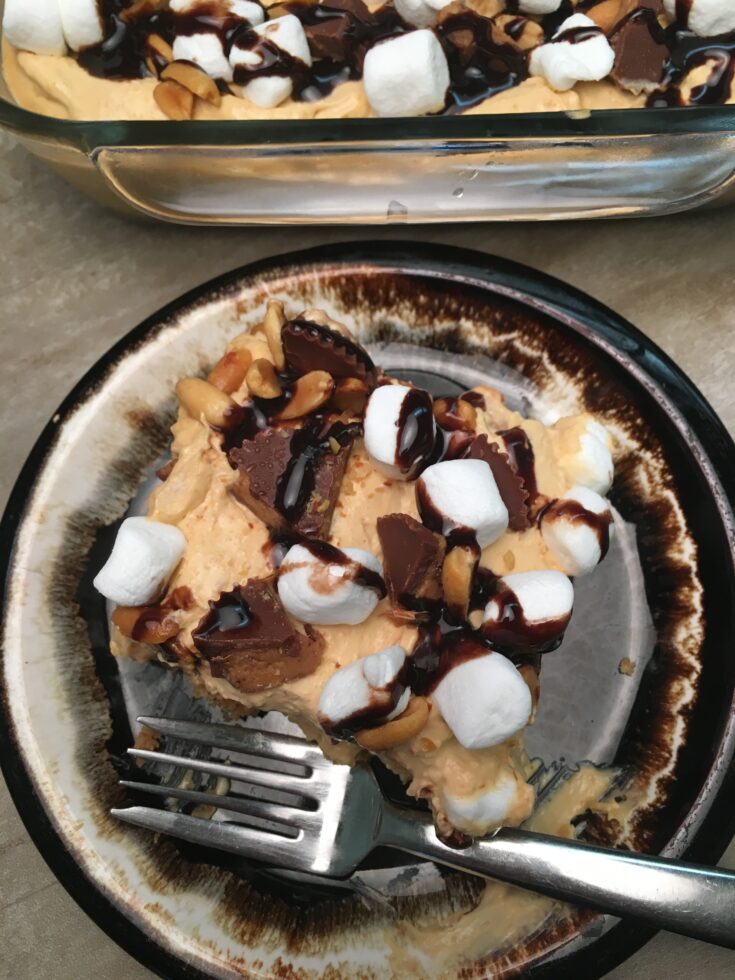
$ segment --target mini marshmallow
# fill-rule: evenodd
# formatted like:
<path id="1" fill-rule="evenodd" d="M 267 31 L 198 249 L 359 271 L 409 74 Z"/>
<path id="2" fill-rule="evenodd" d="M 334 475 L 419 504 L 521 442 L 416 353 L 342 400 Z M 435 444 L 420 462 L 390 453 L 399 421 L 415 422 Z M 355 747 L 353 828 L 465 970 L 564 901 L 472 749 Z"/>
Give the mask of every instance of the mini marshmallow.
<path id="1" fill-rule="evenodd" d="M 412 694 L 407 687 L 396 700 L 395 682 L 406 661 L 406 651 L 400 646 L 396 645 L 375 653 L 337 670 L 329 679 L 322 690 L 318 705 L 318 716 L 323 728 L 339 730 L 344 723 L 367 711 L 373 716 L 384 714 L 386 721 L 404 713 Z"/>
<path id="2" fill-rule="evenodd" d="M 469 833 L 484 832 L 487 828 L 505 823 L 512 812 L 518 795 L 516 781 L 510 773 L 502 772 L 491 789 L 474 797 L 456 797 L 448 794 L 443 797 L 443 805 L 447 816 L 453 825 Z"/>
<path id="3" fill-rule="evenodd" d="M 686 27 L 694 33 L 702 37 L 710 37 L 730 32 L 735 30 L 735 6 L 731 0 L 692 0 L 688 12 Z M 663 0 L 666 13 L 673 19 L 677 16 L 677 0 Z"/>
<path id="4" fill-rule="evenodd" d="M 498 652 L 493 652 L 462 662 L 450 669 L 435 688 L 432 698 L 455 737 L 466 749 L 482 749 L 505 742 L 528 724 L 533 708 L 531 693 L 523 678 L 511 661 Z"/>
<path id="5" fill-rule="evenodd" d="M 508 511 L 501 497 L 490 467 L 482 460 L 460 459 L 440 462 L 427 468 L 417 482 L 417 499 L 423 522 L 431 529 L 451 536 L 453 529 L 468 529 L 473 532 L 480 548 L 484 548 L 500 537 L 508 527 Z"/>
<path id="6" fill-rule="evenodd" d="M 421 459 L 415 460 L 413 465 L 403 469 L 398 465 L 397 460 L 402 433 L 401 428 L 401 418 L 405 399 L 418 390 L 405 385 L 397 384 L 379 386 L 373 392 L 367 404 L 364 422 L 364 437 L 366 450 L 375 468 L 391 479 L 400 480 L 410 480 L 415 473 L 416 465 L 421 463 Z M 425 444 L 432 447 L 436 436 L 436 424 L 432 413 L 427 413 L 422 422 L 430 427 L 430 432 L 426 432 Z M 422 392 L 430 408 L 430 395 Z"/>
<path id="7" fill-rule="evenodd" d="M 290 548 L 281 565 L 278 586 L 279 596 L 287 612 L 301 622 L 320 625 L 355 625 L 363 622 L 371 615 L 380 598 L 375 589 L 369 588 L 353 580 L 356 565 L 331 563 L 314 555 L 307 547 L 297 544 Z M 353 561 L 383 576 L 383 569 L 380 560 L 370 552 L 353 548 L 339 549 Z"/>
<path id="8" fill-rule="evenodd" d="M 238 17 L 252 25 L 261 24 L 265 18 L 265 11 L 259 4 L 250 0 L 219 0 L 217 7 L 221 8 L 223 14 L 229 14 Z M 168 8 L 175 13 L 186 13 L 195 12 L 197 7 L 210 6 L 205 0 L 170 0 Z"/>
<path id="9" fill-rule="evenodd" d="M 543 15 L 557 11 L 561 5 L 562 0 L 520 0 L 519 7 L 519 11 L 524 14 L 539 15 Z"/>
<path id="10" fill-rule="evenodd" d="M 567 576 L 560 572 L 551 570 L 542 570 L 512 574 L 499 579 L 499 589 L 507 588 L 513 593 L 522 611 L 523 617 L 527 622 L 532 624 L 558 620 L 563 622 L 571 615 L 574 598 L 573 585 Z M 490 624 L 499 622 L 502 615 L 501 603 L 492 598 L 485 607 L 483 621 Z"/>
<path id="11" fill-rule="evenodd" d="M 420 28 L 429 27 L 435 23 L 439 11 L 450 4 L 454 0 L 394 0 L 394 6 L 401 18 L 408 23 Z"/>
<path id="12" fill-rule="evenodd" d="M 613 482 L 614 466 L 611 451 L 611 438 L 606 428 L 594 419 L 588 419 L 579 441 L 579 451 L 572 459 L 566 462 L 565 473 L 575 485 L 584 486 L 602 495 L 608 492 Z"/>
<path id="13" fill-rule="evenodd" d="M 3 16 L 3 32 L 5 37 L 15 48 L 43 55 L 64 55 L 68 49 L 64 36 L 58 0 L 35 0 L 31 3 L 26 0 L 5 0 Z"/>
<path id="14" fill-rule="evenodd" d="M 212 78 L 232 81 L 232 68 L 225 54 L 222 43 L 217 34 L 202 32 L 189 35 L 179 35 L 174 38 L 173 45 L 173 54 L 174 60 L 186 60 L 195 63 Z"/>
<path id="15" fill-rule="evenodd" d="M 307 38 L 302 24 L 295 15 L 288 14 L 255 26 L 253 30 L 283 51 L 298 59 L 308 66 L 313 64 Z M 289 97 L 293 89 L 293 81 L 290 77 L 275 74 L 256 77 L 241 87 L 242 96 L 262 108 L 273 108 Z M 260 66 L 262 58 L 257 49 L 243 49 L 234 44 L 230 53 L 230 62 L 232 69 L 242 66 L 255 67 Z"/>
<path id="16" fill-rule="evenodd" d="M 186 538 L 179 528 L 143 517 L 133 517 L 125 519 L 120 527 L 111 553 L 107 561 L 94 580 L 94 587 L 104 596 L 117 604 L 127 606 L 139 606 L 157 599 L 161 594 L 184 553 Z"/>
<path id="17" fill-rule="evenodd" d="M 540 525 L 542 537 L 554 557 L 565 573 L 569 575 L 578 576 L 593 570 L 603 557 L 600 536 L 594 527 L 559 513 L 558 509 L 568 501 L 575 502 L 593 515 L 611 515 L 610 505 L 607 500 L 587 487 L 575 486 L 565 494 L 563 500 L 555 501 L 542 515 Z M 613 531 L 612 524 L 608 530 Z"/>
<path id="18" fill-rule="evenodd" d="M 423 28 L 378 43 L 367 52 L 364 62 L 363 81 L 366 96 L 376 115 L 384 117 L 412 116 L 441 111 L 444 106 L 450 79 L 447 61 L 440 43 L 432 31 Z"/>
<path id="19" fill-rule="evenodd" d="M 104 28 L 97 0 L 58 0 L 59 9 L 64 33 L 68 46 L 76 51 L 99 44 L 104 40 Z"/>
<path id="20" fill-rule="evenodd" d="M 531 52 L 529 65 L 531 75 L 544 77 L 555 90 L 564 91 L 571 89 L 577 81 L 590 81 L 603 79 L 612 71 L 615 54 L 605 35 L 590 18 L 582 14 L 574 14 L 563 22 L 551 41 L 536 48 Z M 588 38 L 580 41 L 558 40 L 566 31 L 591 28 L 594 33 Z"/>

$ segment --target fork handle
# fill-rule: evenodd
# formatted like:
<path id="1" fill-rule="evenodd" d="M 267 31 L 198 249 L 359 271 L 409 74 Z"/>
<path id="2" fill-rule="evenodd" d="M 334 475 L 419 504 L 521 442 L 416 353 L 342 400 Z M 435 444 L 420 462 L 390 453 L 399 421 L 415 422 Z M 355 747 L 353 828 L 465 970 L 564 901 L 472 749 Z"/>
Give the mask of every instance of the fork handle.
<path id="1" fill-rule="evenodd" d="M 419 814 L 405 814 L 393 808 L 385 808 L 379 843 L 477 875 L 499 879 L 555 898 L 579 903 L 616 916 L 636 918 L 654 927 L 735 949 L 735 872 L 623 851 L 614 850 L 515 829 L 503 829 L 491 838 L 475 841 L 465 849 L 453 849 L 440 842 L 431 823 Z"/>

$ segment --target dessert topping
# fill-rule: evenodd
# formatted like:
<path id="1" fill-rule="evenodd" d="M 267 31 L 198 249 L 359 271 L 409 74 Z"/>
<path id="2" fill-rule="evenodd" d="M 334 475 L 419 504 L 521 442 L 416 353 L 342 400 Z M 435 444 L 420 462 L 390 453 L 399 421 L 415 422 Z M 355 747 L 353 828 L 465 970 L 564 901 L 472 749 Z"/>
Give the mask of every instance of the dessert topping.
<path id="1" fill-rule="evenodd" d="M 321 693 L 318 705 L 318 720 L 326 732 L 335 737 L 347 738 L 362 730 L 377 727 L 403 713 L 408 705 L 411 693 L 407 683 L 407 654 L 401 646 L 396 645 L 377 652 L 339 669 L 328 679 Z"/>
<path id="2" fill-rule="evenodd" d="M 252 363 L 252 354 L 245 348 L 238 348 L 226 353 L 217 363 L 209 374 L 207 380 L 216 387 L 227 394 L 231 394 L 239 389 L 245 380 L 247 372 Z"/>
<path id="3" fill-rule="evenodd" d="M 565 574 L 576 576 L 592 571 L 608 552 L 612 520 L 612 514 L 607 500 L 588 488 L 577 485 L 566 493 L 564 498 L 553 501 L 542 512 L 539 519 L 540 527 L 544 541 Z"/>
<path id="4" fill-rule="evenodd" d="M 270 582 L 266 580 L 251 579 L 244 585 L 239 585 L 209 603 L 209 611 L 192 633 L 195 646 L 210 665 L 213 677 L 223 677 L 245 693 L 275 687 L 313 672 L 321 658 L 321 641 L 317 634 L 303 634 L 297 631 L 288 618 Z"/>
<path id="5" fill-rule="evenodd" d="M 365 56 L 363 72 L 364 89 L 369 103 L 377 116 L 386 117 L 418 115 L 440 111 L 444 108 L 450 83 L 449 67 L 442 45 L 431 30 L 420 29 L 385 40 L 371 47 Z"/>
<path id="6" fill-rule="evenodd" d="M 400 513 L 378 518 L 377 529 L 382 549 L 386 580 L 395 617 L 416 620 L 438 616 L 441 607 L 442 591 L 442 567 L 446 546 L 444 538 L 425 527 L 409 515 Z"/>
<path id="7" fill-rule="evenodd" d="M 444 597 L 445 615 L 448 620 L 462 622 L 468 618 L 473 588 L 473 580 L 479 556 L 477 547 L 471 545 L 459 545 L 452 548 L 445 557 L 442 570 L 442 585 Z"/>
<path id="8" fill-rule="evenodd" d="M 398 480 L 411 480 L 416 478 L 421 471 L 431 460 L 437 448 L 436 426 L 432 408 L 432 399 L 428 392 L 401 384 L 387 384 L 374 390 L 367 405 L 364 425 L 365 429 L 365 448 L 374 466 L 388 477 Z"/>
<path id="9" fill-rule="evenodd" d="M 186 539 L 183 533 L 176 527 L 143 517 L 129 517 L 121 523 L 110 557 L 94 579 L 94 587 L 104 596 L 117 604 L 125 606 L 141 606 L 151 602 L 160 596 L 183 555 L 186 545 Z"/>
<path id="10" fill-rule="evenodd" d="M 27 50 L 43 55 L 64 55 L 67 51 L 67 44 L 64 36 L 58 0 L 35 0 L 34 4 L 25 0 L 5 0 L 2 23 L 4 38 L 17 49 Z"/>
<path id="11" fill-rule="evenodd" d="M 200 378 L 184 378 L 176 384 L 176 393 L 183 408 L 193 418 L 204 418 L 208 424 L 217 428 L 227 428 L 232 422 L 238 407 L 232 398 L 213 384 Z M 158 86 L 169 85 L 177 85 L 173 82 L 163 82 Z"/>
<path id="12" fill-rule="evenodd" d="M 615 54 L 615 61 L 612 72 L 612 78 L 623 88 L 636 94 L 643 92 L 649 93 L 660 87 L 669 52 L 665 33 L 652 9 L 643 7 L 635 10 L 617 26 L 611 36 L 611 41 Z"/>
<path id="13" fill-rule="evenodd" d="M 450 546 L 461 544 L 475 544 L 484 549 L 503 534 L 508 526 L 509 516 L 490 468 L 485 461 L 477 459 L 444 460 L 428 467 L 417 481 L 416 488 L 417 503 L 423 523 L 432 530 L 447 537 Z"/>
<path id="14" fill-rule="evenodd" d="M 272 417 L 274 421 L 279 421 L 297 419 L 315 412 L 328 402 L 334 390 L 334 381 L 326 371 L 314 370 L 300 377 L 290 387 L 286 403 Z"/>
<path id="15" fill-rule="evenodd" d="M 261 108 L 272 108 L 291 96 L 295 81 L 304 77 L 312 61 L 307 39 L 302 23 L 291 13 L 260 24 L 247 31 L 237 34 L 230 49 L 229 59 L 233 70 L 235 84 L 240 85 L 243 96 Z"/>
<path id="16" fill-rule="evenodd" d="M 176 120 L 192 119 L 194 106 L 194 96 L 191 91 L 173 80 L 166 80 L 158 83 L 153 92 L 153 98 L 161 110 L 169 119 Z"/>
<path id="17" fill-rule="evenodd" d="M 355 733 L 355 741 L 364 748 L 373 752 L 384 751 L 402 744 L 414 738 L 423 730 L 429 717 L 431 704 L 424 698 L 416 697 L 410 699 L 404 712 L 400 715 L 378 727 L 365 729 Z"/>
<path id="18" fill-rule="evenodd" d="M 296 375 L 302 375 L 314 370 L 324 370 L 336 379 L 351 377 L 359 378 L 372 385 L 375 381 L 376 369 L 368 353 L 355 341 L 327 326 L 297 317 L 285 325 L 281 334 L 285 357 L 289 370 Z"/>
<path id="19" fill-rule="evenodd" d="M 432 26 L 436 21 L 438 12 L 450 4 L 454 0 L 394 0 L 395 9 L 404 21 L 416 27 L 425 28 Z"/>
<path id="20" fill-rule="evenodd" d="M 477 413 L 475 408 L 470 401 L 461 397 L 446 397 L 435 400 L 433 406 L 434 415 L 438 425 L 446 431 L 458 431 L 474 433 L 476 427 Z"/>
<path id="21" fill-rule="evenodd" d="M 710 37 L 735 31 L 735 8 L 730 0 L 664 0 L 664 6 L 667 13 L 671 18 L 676 18 L 679 27 L 693 32 L 701 37 Z"/>
<path id="22" fill-rule="evenodd" d="M 194 95 L 214 105 L 219 105 L 221 101 L 221 96 L 216 83 L 202 68 L 190 61 L 181 61 L 173 60 L 162 69 L 159 77 L 163 80 L 172 80 L 188 90 Z"/>
<path id="23" fill-rule="evenodd" d="M 501 452 L 495 443 L 490 443 L 486 435 L 480 435 L 471 442 L 464 453 L 465 458 L 482 460 L 488 464 L 503 502 L 508 512 L 508 526 L 515 531 L 522 531 L 530 527 L 529 512 L 529 501 L 535 496 L 536 488 L 532 449 L 521 429 L 514 429 L 502 434 L 509 454 Z"/>
<path id="24" fill-rule="evenodd" d="M 104 40 L 104 26 L 97 0 L 61 0 L 58 4 L 65 38 L 68 45 L 73 51 L 80 51 L 99 44 Z"/>
<path id="25" fill-rule="evenodd" d="M 559 91 L 568 91 L 579 81 L 601 80 L 611 73 L 615 57 L 614 52 L 604 33 L 590 18 L 583 14 L 575 14 L 565 20 L 549 42 L 536 48 L 530 53 L 530 74 L 544 77 L 552 87 Z"/>
<path id="26" fill-rule="evenodd" d="M 291 546 L 280 567 L 278 582 L 278 594 L 287 612 L 301 622 L 321 625 L 360 624 L 371 615 L 380 599 L 386 595 L 382 565 L 376 556 L 362 549 L 348 548 L 341 549 L 321 541 L 310 540 Z"/>
<path id="27" fill-rule="evenodd" d="M 270 352 L 276 369 L 281 372 L 285 371 L 286 365 L 282 339 L 282 331 L 287 321 L 283 302 L 276 300 L 270 300 L 267 304 L 263 325 Z"/>
<path id="28" fill-rule="evenodd" d="M 246 374 L 246 380 L 249 393 L 254 397 L 268 400 L 278 398 L 282 393 L 282 387 L 274 366 L 267 358 L 257 358 L 249 367 Z"/>
<path id="29" fill-rule="evenodd" d="M 550 652 L 560 645 L 571 617 L 574 595 L 573 585 L 565 574 L 554 571 L 534 571 L 505 576 L 498 580 L 496 593 L 489 601 L 484 611 L 482 633 L 495 649 L 505 654 L 525 656 Z"/>

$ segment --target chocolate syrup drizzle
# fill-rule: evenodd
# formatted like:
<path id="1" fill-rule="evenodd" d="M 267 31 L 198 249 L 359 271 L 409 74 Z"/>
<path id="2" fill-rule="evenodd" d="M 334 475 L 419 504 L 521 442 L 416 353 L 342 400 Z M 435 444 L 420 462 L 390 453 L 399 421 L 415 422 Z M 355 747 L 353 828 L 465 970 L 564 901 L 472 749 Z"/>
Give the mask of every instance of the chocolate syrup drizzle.
<path id="1" fill-rule="evenodd" d="M 428 392 L 412 387 L 403 400 L 398 421 L 398 433 L 395 465 L 410 479 L 414 477 L 434 459 L 437 443 L 435 435 L 432 399 Z"/>
<path id="2" fill-rule="evenodd" d="M 508 430 L 501 431 L 497 434 L 502 437 L 510 460 L 518 475 L 522 480 L 529 497 L 529 503 L 532 504 L 534 499 L 538 496 L 538 490 L 535 469 L 535 456 L 529 439 L 523 428 L 515 427 Z"/>
<path id="3" fill-rule="evenodd" d="M 385 583 L 381 575 L 377 572 L 352 558 L 341 549 L 327 542 L 311 538 L 300 538 L 280 536 L 272 539 L 280 544 L 290 541 L 290 545 L 298 543 L 308 551 L 316 559 L 326 564 L 341 566 L 353 566 L 353 571 L 350 577 L 355 583 L 376 592 L 381 600 L 386 597 L 387 591 Z"/>
<path id="4" fill-rule="evenodd" d="M 336 724 L 332 724 L 324 716 L 320 716 L 320 723 L 326 732 L 334 738 L 349 739 L 359 732 L 371 728 L 378 727 L 386 723 L 386 718 L 397 706 L 406 689 L 410 685 L 411 671 L 411 658 L 407 658 L 402 668 L 392 681 L 379 691 L 389 699 L 374 696 L 366 707 L 361 709 L 342 719 Z"/>
<path id="5" fill-rule="evenodd" d="M 574 500 L 563 499 L 550 502 L 538 515 L 539 524 L 548 515 L 565 519 L 573 524 L 582 524 L 591 529 L 597 537 L 600 549 L 600 563 L 604 558 L 609 550 L 610 540 L 610 530 L 612 523 L 612 516 L 610 511 L 606 511 L 600 514 L 593 513 L 582 506 L 579 502 Z"/>

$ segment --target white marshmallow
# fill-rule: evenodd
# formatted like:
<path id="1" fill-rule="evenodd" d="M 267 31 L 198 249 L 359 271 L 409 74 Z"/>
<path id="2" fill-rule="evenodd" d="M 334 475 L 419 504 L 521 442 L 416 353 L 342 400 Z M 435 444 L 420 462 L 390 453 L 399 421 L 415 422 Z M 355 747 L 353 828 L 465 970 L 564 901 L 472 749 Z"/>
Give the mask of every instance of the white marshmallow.
<path id="1" fill-rule="evenodd" d="M 253 25 L 262 23 L 265 18 L 264 9 L 257 3 L 246 0 L 219 0 L 218 7 L 225 13 L 234 15 Z M 175 13 L 185 13 L 194 12 L 197 8 L 207 4 L 207 0 L 170 0 L 169 7 Z"/>
<path id="2" fill-rule="evenodd" d="M 366 95 L 371 106 L 378 116 L 387 117 L 412 116 L 441 111 L 444 106 L 450 79 L 447 61 L 440 43 L 430 30 L 423 29 L 410 32 L 378 43 L 367 52 L 364 62 L 363 82 Z"/>
<path id="3" fill-rule="evenodd" d="M 541 623 L 553 620 L 565 620 L 572 612 L 574 593 L 573 585 L 567 576 L 560 572 L 549 570 L 541 570 L 508 575 L 499 580 L 500 587 L 507 587 L 516 597 L 524 618 L 528 623 Z M 497 600 L 491 599 L 485 607 L 484 622 L 495 623 L 500 621 L 502 610 Z"/>
<path id="4" fill-rule="evenodd" d="M 289 14 L 258 25 L 253 29 L 256 33 L 266 38 L 280 49 L 310 66 L 312 62 L 308 41 L 302 24 L 295 15 Z M 242 96 L 262 108 L 273 108 L 292 95 L 293 81 L 290 77 L 273 74 L 260 76 L 251 80 L 241 87 Z M 233 69 L 243 65 L 257 68 L 262 58 L 256 50 L 240 48 L 233 44 L 230 54 L 230 64 Z"/>
<path id="5" fill-rule="evenodd" d="M 375 468 L 390 478 L 397 480 L 410 480 L 415 471 L 415 465 L 404 472 L 396 462 L 401 434 L 400 421 L 404 400 L 415 390 L 408 386 L 399 384 L 382 385 L 375 389 L 368 402 L 364 422 L 364 432 L 365 448 Z M 431 427 L 430 441 L 432 446 L 436 435 L 436 424 L 432 414 L 425 417 Z"/>
<path id="6" fill-rule="evenodd" d="M 66 53 L 67 47 L 64 36 L 58 0 L 5 0 L 3 16 L 3 32 L 5 37 L 15 48 L 43 55 L 62 55 Z"/>
<path id="7" fill-rule="evenodd" d="M 693 0 L 688 15 L 687 27 L 694 33 L 703 37 L 709 37 L 730 32 L 735 30 L 735 4 L 730 0 Z M 664 0 L 664 6 L 667 14 L 673 19 L 676 15 L 676 0 Z"/>
<path id="8" fill-rule="evenodd" d="M 615 54 L 604 33 L 599 28 L 591 38 L 574 43 L 563 40 L 555 40 L 567 31 L 577 28 L 597 28 L 595 22 L 583 14 L 574 14 L 563 22 L 551 42 L 539 46 L 531 52 L 529 65 L 531 75 L 544 77 L 555 90 L 564 91 L 571 89 L 577 81 L 590 81 L 603 79 L 612 71 Z"/>
<path id="9" fill-rule="evenodd" d="M 474 532 L 478 545 L 483 549 L 500 537 L 508 527 L 508 513 L 488 464 L 482 460 L 461 459 L 440 462 L 427 468 L 417 482 L 417 495 L 420 501 L 422 491 L 427 496 L 430 504 L 444 519 L 444 533 L 451 533 L 452 528 L 466 528 Z M 425 521 L 430 527 L 432 522 L 428 514 Z"/>
<path id="10" fill-rule="evenodd" d="M 94 586 L 103 596 L 120 605 L 138 606 L 152 601 L 160 596 L 183 554 L 186 546 L 186 537 L 177 527 L 142 517 L 133 517 L 125 519 L 120 527 L 111 553 L 106 563 L 94 579 Z"/>
<path id="11" fill-rule="evenodd" d="M 560 8 L 562 0 L 520 0 L 519 7 L 520 12 L 525 14 L 542 15 L 554 12 Z"/>
<path id="12" fill-rule="evenodd" d="M 104 38 L 104 28 L 98 5 L 97 0 L 58 0 L 63 29 L 67 44 L 71 49 L 78 51 L 101 43 Z"/>
<path id="13" fill-rule="evenodd" d="M 573 484 L 586 487 L 602 495 L 606 494 L 612 485 L 614 473 L 614 467 L 611 450 L 611 438 L 606 428 L 594 419 L 588 419 L 584 431 L 580 437 L 578 454 L 565 461 L 564 472 Z"/>
<path id="14" fill-rule="evenodd" d="M 396 717 L 405 711 L 411 695 L 410 689 L 406 688 L 396 702 L 394 684 L 406 660 L 406 651 L 400 646 L 392 646 L 339 669 L 329 679 L 322 690 L 318 705 L 319 722 L 325 727 L 338 729 L 346 721 L 363 712 L 370 710 L 371 714 L 384 714 L 386 720 Z"/>
<path id="15" fill-rule="evenodd" d="M 449 670 L 434 690 L 432 698 L 455 737 L 466 749 L 480 749 L 500 744 L 514 735 L 528 724 L 532 711 L 532 698 L 529 688 L 512 662 L 499 653 L 493 652 L 461 663 Z"/>
<path id="16" fill-rule="evenodd" d="M 429 27 L 435 23 L 438 12 L 454 0 L 394 0 L 394 6 L 401 18 L 408 23 L 420 28 Z"/>
<path id="17" fill-rule="evenodd" d="M 202 32 L 189 35 L 179 35 L 174 38 L 173 45 L 173 52 L 174 60 L 187 60 L 195 63 L 212 78 L 232 81 L 232 69 L 230 63 L 225 55 L 222 43 L 216 34 L 208 32 Z"/>
<path id="18" fill-rule="evenodd" d="M 505 823 L 513 810 L 517 795 L 516 781 L 510 772 L 502 772 L 492 788 L 485 792 L 472 797 L 457 797 L 447 794 L 443 797 L 443 805 L 447 816 L 453 825 L 468 833 L 482 833 L 491 827 Z"/>
<path id="19" fill-rule="evenodd" d="M 355 625 L 361 623 L 371 615 L 380 599 L 376 591 L 354 581 L 355 565 L 349 564 L 343 565 L 325 562 L 311 553 L 307 547 L 297 544 L 290 548 L 281 565 L 278 586 L 279 596 L 287 612 L 301 622 L 322 625 Z M 353 561 L 383 576 L 382 562 L 374 555 L 361 549 L 343 548 L 343 552 Z"/>
<path id="20" fill-rule="evenodd" d="M 581 522 L 559 515 L 555 511 L 555 503 L 542 516 L 540 526 L 543 539 L 556 560 L 566 574 L 576 576 L 592 571 L 600 562 L 602 555 L 599 536 L 593 528 Z M 575 501 L 588 511 L 597 515 L 612 514 L 607 500 L 587 487 L 575 486 L 558 503 L 563 505 L 564 501 Z M 610 531 L 612 535 L 613 528 L 611 523 Z"/>

